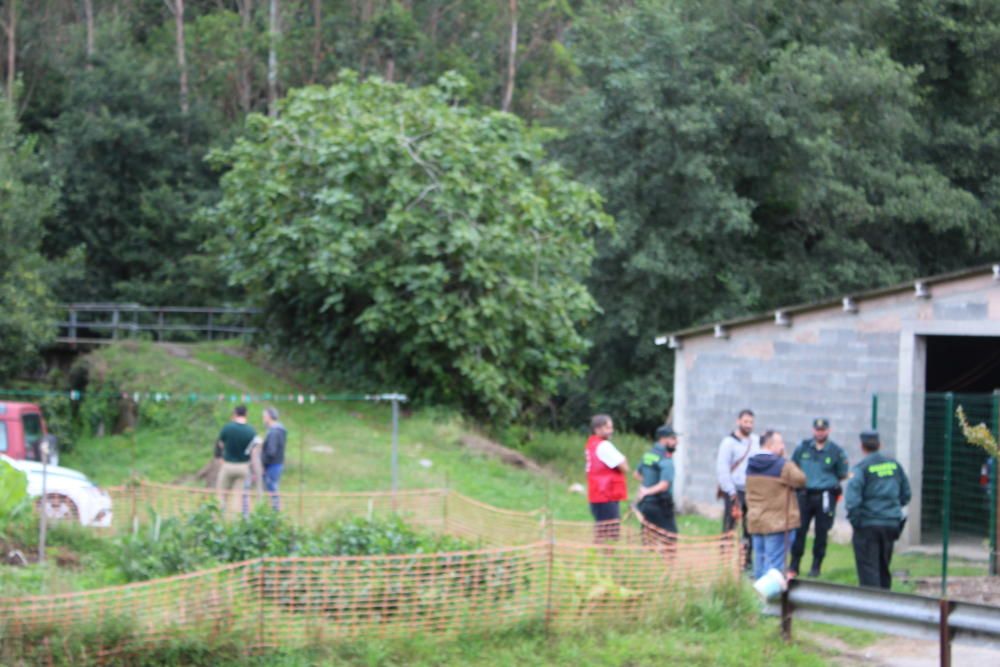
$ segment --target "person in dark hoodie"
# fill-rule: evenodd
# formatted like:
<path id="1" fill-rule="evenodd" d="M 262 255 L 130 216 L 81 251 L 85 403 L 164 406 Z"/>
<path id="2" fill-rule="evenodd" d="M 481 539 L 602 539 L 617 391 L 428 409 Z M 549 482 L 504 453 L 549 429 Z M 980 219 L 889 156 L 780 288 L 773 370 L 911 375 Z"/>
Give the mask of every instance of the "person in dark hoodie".
<path id="1" fill-rule="evenodd" d="M 280 510 L 280 497 L 278 493 L 279 482 L 283 470 L 284 456 L 287 438 L 287 432 L 283 424 L 279 420 L 279 412 L 273 407 L 269 407 L 264 410 L 263 417 L 267 430 L 261 454 L 261 461 L 263 469 L 263 479 L 265 488 L 271 498 L 272 506 L 275 510 Z"/>
<path id="2" fill-rule="evenodd" d="M 775 431 L 766 431 L 760 439 L 761 452 L 751 457 L 747 465 L 746 492 L 748 510 L 747 521 L 753 545 L 753 576 L 757 580 L 772 568 L 784 573 L 787 554 L 791 543 L 800 524 L 800 514 L 798 504 L 795 499 L 795 489 L 805 486 L 806 476 L 796 464 L 784 458 L 785 447 L 782 435 Z"/>

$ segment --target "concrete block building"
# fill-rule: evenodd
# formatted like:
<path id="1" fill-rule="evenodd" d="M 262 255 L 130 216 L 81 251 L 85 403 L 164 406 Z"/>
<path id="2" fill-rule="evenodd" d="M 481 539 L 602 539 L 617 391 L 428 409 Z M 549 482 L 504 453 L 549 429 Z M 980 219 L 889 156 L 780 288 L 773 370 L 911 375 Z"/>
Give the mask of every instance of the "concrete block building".
<path id="1" fill-rule="evenodd" d="M 832 438 L 846 449 L 852 465 L 862 458 L 858 434 L 876 422 L 883 439 L 883 450 L 899 459 L 910 476 L 914 494 L 903 545 L 933 539 L 934 515 L 940 507 L 924 507 L 934 481 L 932 451 L 925 451 L 925 434 L 931 426 L 929 411 L 944 412 L 930 402 L 947 392 L 987 398 L 1000 387 L 1000 264 L 984 266 L 821 302 L 784 308 L 755 316 L 699 326 L 658 336 L 657 343 L 670 346 L 675 354 L 673 426 L 682 434 L 683 446 L 677 451 L 676 497 L 705 511 L 715 510 L 715 463 L 719 440 L 733 429 L 739 409 L 754 409 L 758 434 L 768 428 L 782 431 L 790 448 L 811 434 L 811 419 L 821 415 L 832 420 Z M 996 419 L 987 407 L 984 420 Z M 980 484 L 963 478 L 955 483 Z"/>

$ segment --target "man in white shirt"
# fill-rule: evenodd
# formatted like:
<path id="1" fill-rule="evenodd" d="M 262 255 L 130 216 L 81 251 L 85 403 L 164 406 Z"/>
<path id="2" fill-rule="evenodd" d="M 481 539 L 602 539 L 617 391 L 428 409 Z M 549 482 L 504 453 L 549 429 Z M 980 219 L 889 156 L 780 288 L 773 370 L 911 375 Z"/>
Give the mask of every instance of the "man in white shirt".
<path id="1" fill-rule="evenodd" d="M 613 433 L 613 421 L 609 415 L 599 414 L 591 418 L 591 435 L 588 439 L 585 448 L 588 495 L 591 511 L 597 525 L 594 536 L 600 541 L 619 538 L 620 502 L 627 498 L 627 486 L 626 477 L 629 470 L 625 456 L 619 451 L 609 439 Z"/>
<path id="2" fill-rule="evenodd" d="M 746 524 L 747 507 L 745 490 L 747 465 L 749 458 L 760 452 L 759 439 L 753 432 L 755 416 L 751 409 L 740 410 L 735 430 L 720 441 L 717 459 L 717 476 L 718 488 L 717 495 L 724 500 L 723 531 L 727 532 L 736 528 L 737 524 L 742 524 L 743 530 L 742 542 L 746 551 L 747 565 L 752 564 L 752 549 Z"/>

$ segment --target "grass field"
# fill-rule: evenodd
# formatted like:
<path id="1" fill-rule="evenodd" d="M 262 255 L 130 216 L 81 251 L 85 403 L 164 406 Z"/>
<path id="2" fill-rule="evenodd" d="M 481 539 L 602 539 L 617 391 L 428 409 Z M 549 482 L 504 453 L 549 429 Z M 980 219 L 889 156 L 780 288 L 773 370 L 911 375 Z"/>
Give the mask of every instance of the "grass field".
<path id="1" fill-rule="evenodd" d="M 557 518 L 584 519 L 589 515 L 584 497 L 566 490 L 570 482 L 557 475 L 535 475 L 467 450 L 458 442 L 462 434 L 475 431 L 458 416 L 448 411 L 429 409 L 411 413 L 405 409 L 400 424 L 400 484 L 403 489 L 446 486 L 503 508 L 529 510 L 551 505 Z M 389 405 L 358 401 L 308 404 L 275 401 L 290 435 L 282 484 L 287 488 L 351 491 L 389 489 L 391 482 L 390 456 L 391 436 Z M 133 474 L 155 481 L 174 482 L 197 471 L 209 459 L 217 433 L 227 419 L 234 403 L 223 401 L 144 404 L 138 429 L 133 433 L 104 437 L 85 437 L 63 458 L 66 465 L 83 470 L 102 485 L 122 484 Z M 163 348 L 148 344 L 118 346 L 100 353 L 109 369 L 129 369 L 118 382 L 131 390 L 168 392 L 177 397 L 196 392 L 203 394 L 282 394 L 330 390 L 291 383 L 261 369 L 222 345 L 186 348 L 189 358 L 172 356 Z M 271 403 L 262 402 L 249 404 L 253 425 L 261 429 L 260 411 Z M 571 454 L 581 459 L 578 481 L 582 481 L 582 437 Z"/>

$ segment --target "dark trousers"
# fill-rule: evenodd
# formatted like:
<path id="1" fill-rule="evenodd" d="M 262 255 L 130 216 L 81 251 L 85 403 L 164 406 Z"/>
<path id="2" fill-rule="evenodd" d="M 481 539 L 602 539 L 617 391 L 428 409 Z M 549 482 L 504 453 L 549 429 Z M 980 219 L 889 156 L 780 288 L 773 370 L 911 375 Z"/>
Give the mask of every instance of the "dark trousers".
<path id="1" fill-rule="evenodd" d="M 673 504 L 672 500 L 655 496 L 645 498 L 639 503 L 638 508 L 645 520 L 665 531 L 676 534 L 678 532 L 677 527 Z"/>
<path id="2" fill-rule="evenodd" d="M 612 502 L 590 503 L 590 507 L 592 515 L 595 521 L 595 541 L 600 542 L 619 539 L 620 531 L 620 501 L 610 501 Z"/>
<path id="3" fill-rule="evenodd" d="M 815 538 L 813 546 L 813 553 L 812 570 L 819 570 L 826 552 L 828 533 L 834 524 L 835 497 L 833 493 L 829 491 L 829 503 L 827 512 L 823 512 L 823 492 L 804 492 L 798 494 L 798 500 L 801 518 L 801 523 L 791 550 L 791 560 L 790 569 L 796 572 L 800 571 L 800 562 L 805 550 L 806 539 L 810 524 L 815 518 Z"/>
<path id="4" fill-rule="evenodd" d="M 855 556 L 859 585 L 887 589 L 891 589 L 891 582 L 890 565 L 894 543 L 899 535 L 899 531 L 896 527 L 875 526 L 855 528 L 852 539 Z"/>
<path id="5" fill-rule="evenodd" d="M 745 566 L 748 570 L 752 569 L 753 561 L 752 544 L 747 526 L 747 508 L 745 491 L 737 490 L 737 502 L 739 502 L 742 512 L 742 533 L 741 540 L 746 556 L 746 561 Z M 736 521 L 732 516 L 733 501 L 728 495 L 725 499 L 722 529 L 724 533 L 736 529 Z"/>

